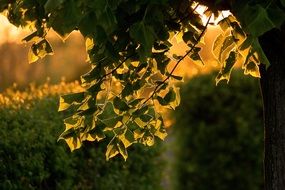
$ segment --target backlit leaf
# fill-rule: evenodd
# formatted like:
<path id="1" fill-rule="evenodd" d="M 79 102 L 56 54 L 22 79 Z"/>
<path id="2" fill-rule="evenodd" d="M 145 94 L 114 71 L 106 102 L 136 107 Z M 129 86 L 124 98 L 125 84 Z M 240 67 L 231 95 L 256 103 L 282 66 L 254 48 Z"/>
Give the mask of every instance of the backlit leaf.
<path id="1" fill-rule="evenodd" d="M 79 93 L 68 94 L 66 95 L 62 95 L 60 98 L 58 111 L 63 111 L 67 109 L 73 104 L 79 104 L 82 100 L 83 102 L 84 97 L 84 93 L 83 92 L 79 92 Z"/>
<path id="2" fill-rule="evenodd" d="M 162 127 L 161 127 L 157 130 L 155 130 L 157 131 L 153 134 L 158 137 L 162 140 L 164 140 L 166 138 L 167 134 L 166 130 Z"/>
<path id="3" fill-rule="evenodd" d="M 27 36 L 23 39 L 22 40 L 22 41 L 27 43 L 28 42 L 37 42 L 41 40 L 42 38 L 38 36 L 38 32 L 36 31 Z"/>
<path id="4" fill-rule="evenodd" d="M 233 36 L 227 36 L 223 42 L 222 46 L 219 53 L 218 60 L 221 62 L 223 62 L 223 55 L 226 55 L 227 53 L 227 52 L 231 51 L 230 45 L 231 46 L 235 45 L 234 44 L 234 40 Z"/>
<path id="5" fill-rule="evenodd" d="M 106 160 L 108 160 L 113 157 L 117 155 L 118 153 L 119 155 L 119 150 L 117 146 L 117 141 L 116 137 L 114 137 L 107 146 L 107 149 L 105 154 L 106 158 Z"/>
<path id="6" fill-rule="evenodd" d="M 225 63 L 218 74 L 216 78 L 216 85 L 222 80 L 227 80 L 227 82 L 229 81 L 231 72 L 233 67 L 236 62 L 237 58 L 237 53 L 235 51 L 231 51 L 228 57 L 225 62 Z"/>
<path id="7" fill-rule="evenodd" d="M 29 63 L 32 63 L 36 61 L 41 58 L 45 57 L 47 55 L 53 55 L 53 51 L 51 46 L 47 40 L 45 39 L 44 39 L 37 43 L 34 43 L 31 47 L 28 54 Z"/>
<path id="8" fill-rule="evenodd" d="M 244 70 L 244 74 L 247 75 L 249 74 L 250 75 L 254 77 L 256 77 L 260 78 L 260 74 L 258 65 L 255 63 L 255 62 L 251 61 L 247 64 L 246 65 Z"/>
<path id="9" fill-rule="evenodd" d="M 223 34 L 219 34 L 215 40 L 213 44 L 213 46 L 212 50 L 215 57 L 218 58 L 220 54 L 224 39 L 225 38 Z"/>
<path id="10" fill-rule="evenodd" d="M 120 140 L 117 144 L 118 149 L 120 154 L 121 154 L 125 161 L 126 161 L 126 160 L 128 156 L 127 150 L 126 149 L 124 145 Z"/>
<path id="11" fill-rule="evenodd" d="M 130 108 L 129 107 L 126 102 L 122 100 L 118 97 L 115 97 L 113 101 L 114 107 L 115 108 L 121 111 L 126 111 Z"/>
<path id="12" fill-rule="evenodd" d="M 204 62 L 198 52 L 194 52 L 188 55 L 194 62 L 196 64 L 200 66 L 204 66 L 205 65 Z"/>

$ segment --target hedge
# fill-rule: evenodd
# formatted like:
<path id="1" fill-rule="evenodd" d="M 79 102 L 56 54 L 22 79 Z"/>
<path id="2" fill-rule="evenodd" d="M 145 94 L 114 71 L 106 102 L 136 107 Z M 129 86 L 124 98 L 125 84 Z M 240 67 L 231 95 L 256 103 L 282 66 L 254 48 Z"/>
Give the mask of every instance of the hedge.
<path id="1" fill-rule="evenodd" d="M 125 163 L 122 158 L 118 157 L 107 162 L 105 159 L 105 147 L 103 144 L 89 143 L 85 143 L 82 148 L 71 153 L 65 143 L 61 141 L 57 142 L 57 138 L 64 128 L 62 120 L 64 115 L 57 113 L 58 99 L 52 92 L 50 96 L 47 89 L 54 89 L 47 86 L 44 93 L 39 93 L 38 90 L 33 90 L 33 94 L 41 94 L 41 96 L 30 95 L 34 98 L 27 98 L 27 93 L 15 93 L 15 96 L 23 97 L 23 101 L 15 101 L 20 99 L 13 96 L 13 91 L 9 91 L 8 96 L 2 95 L 2 100 L 9 103 L 0 106 L 0 189 L 30 189 L 58 189 L 67 190 L 76 189 L 117 190 L 124 190 L 128 189 L 145 190 L 161 189 L 162 168 L 164 167 L 164 163 L 161 158 L 161 146 L 157 145 L 156 147 L 151 149 L 140 146 L 135 146 Z M 8 101 L 9 97 L 14 99 Z"/>
<path id="2" fill-rule="evenodd" d="M 262 104 L 259 89 L 258 80 L 245 76 L 239 71 L 234 71 L 229 84 L 220 84 L 216 87 L 214 80 L 216 74 L 205 75 L 193 78 L 189 82 L 182 86 L 181 93 L 181 106 L 173 113 L 176 121 L 173 127 L 172 146 L 173 152 L 176 156 L 173 168 L 174 189 L 185 190 L 251 190 L 261 190 L 263 178 L 262 170 L 263 150 Z"/>

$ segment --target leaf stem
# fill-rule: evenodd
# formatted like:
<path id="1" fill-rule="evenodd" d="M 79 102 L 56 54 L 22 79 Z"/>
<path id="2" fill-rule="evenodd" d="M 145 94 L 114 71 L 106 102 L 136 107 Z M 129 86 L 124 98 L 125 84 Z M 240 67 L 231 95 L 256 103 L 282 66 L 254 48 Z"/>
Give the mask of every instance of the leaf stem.
<path id="1" fill-rule="evenodd" d="M 116 66 L 113 70 L 108 73 L 104 74 L 99 80 L 100 81 L 107 77 L 108 76 L 112 74 L 116 71 L 130 58 L 135 54 L 131 54 L 133 55 L 128 56 L 120 63 L 118 63 L 120 64 Z"/>

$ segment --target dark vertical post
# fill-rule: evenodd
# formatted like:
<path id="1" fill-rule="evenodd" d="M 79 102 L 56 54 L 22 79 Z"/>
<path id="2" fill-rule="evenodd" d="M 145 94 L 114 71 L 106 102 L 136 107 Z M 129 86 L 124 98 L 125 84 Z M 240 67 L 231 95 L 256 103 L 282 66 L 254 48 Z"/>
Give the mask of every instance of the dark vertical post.
<path id="1" fill-rule="evenodd" d="M 271 64 L 269 68 L 261 67 L 261 86 L 263 98 L 264 110 L 264 129 L 265 134 L 264 153 L 264 168 L 265 190 L 285 190 L 285 25 L 280 29 L 275 29 L 268 32 L 258 39 L 265 53 Z"/>

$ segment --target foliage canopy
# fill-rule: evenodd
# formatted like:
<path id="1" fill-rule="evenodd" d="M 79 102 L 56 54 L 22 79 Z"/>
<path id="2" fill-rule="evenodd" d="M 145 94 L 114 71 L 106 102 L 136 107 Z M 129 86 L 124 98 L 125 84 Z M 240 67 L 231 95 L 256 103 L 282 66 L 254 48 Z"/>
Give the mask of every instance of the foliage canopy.
<path id="1" fill-rule="evenodd" d="M 172 83 L 183 78 L 172 74 L 184 58 L 188 56 L 195 61 L 202 62 L 199 52 L 201 49 L 199 45 L 210 22 L 210 17 L 215 17 L 224 9 L 230 9 L 233 14 L 218 22 L 224 32 L 216 39 L 213 48 L 213 52 L 222 67 L 216 79 L 217 83 L 222 80 L 229 80 L 233 65 L 239 60 L 243 60 L 244 73 L 259 77 L 258 65 L 262 63 L 269 64 L 258 42 L 258 37 L 273 28 L 278 28 L 285 20 L 285 0 L 244 0 L 234 1 L 219 0 L 211 1 L 202 0 L 197 2 L 185 0 L 43 0 L 0 0 L 0 12 L 4 13 L 12 24 L 19 27 L 29 27 L 33 32 L 22 41 L 32 43 L 29 55 L 29 62 L 32 63 L 45 56 L 53 54 L 52 47 L 45 38 L 50 29 L 54 30 L 64 41 L 73 30 L 78 30 L 85 38 L 88 61 L 92 66 L 91 70 L 80 78 L 85 91 L 77 93 L 61 96 L 59 111 L 73 110 L 73 114 L 64 120 L 66 127 L 65 131 L 61 134 L 60 139 L 64 139 L 72 150 L 80 148 L 83 141 L 100 141 L 104 139 L 109 139 L 106 154 L 107 159 L 120 154 L 126 159 L 128 155 L 127 148 L 134 143 L 141 143 L 148 146 L 152 146 L 156 138 L 163 139 L 167 136 L 160 107 L 175 109 L 180 102 L 179 89 Z M 178 33 L 182 34 L 182 39 L 190 47 L 183 55 L 172 55 L 169 51 L 171 44 L 171 38 Z M 199 3 L 210 6 L 205 13 L 209 17 L 208 21 L 205 26 L 196 10 Z M 171 59 L 176 60 L 176 64 L 171 69 L 169 65 Z"/>

